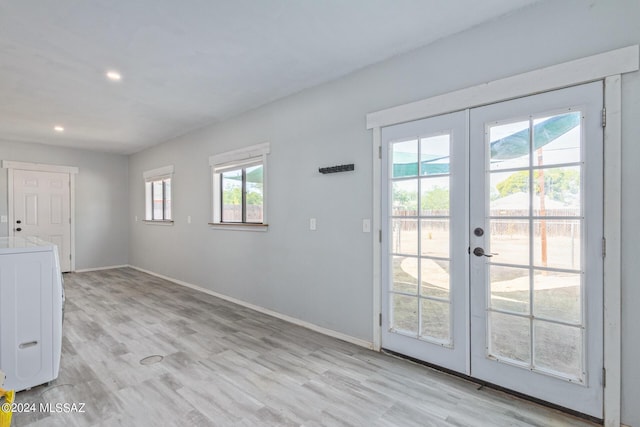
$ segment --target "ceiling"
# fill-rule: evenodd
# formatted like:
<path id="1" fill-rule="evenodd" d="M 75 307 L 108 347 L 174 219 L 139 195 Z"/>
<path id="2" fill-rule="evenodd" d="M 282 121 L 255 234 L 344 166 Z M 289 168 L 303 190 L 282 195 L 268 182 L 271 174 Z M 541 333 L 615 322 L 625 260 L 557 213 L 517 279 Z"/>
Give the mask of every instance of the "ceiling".
<path id="1" fill-rule="evenodd" d="M 126 154 L 133 153 L 299 91 L 334 79 L 366 66 L 429 43 L 527 5 L 537 0 L 138 0 L 0 0 L 0 140 L 32 142 Z M 122 74 L 121 81 L 109 81 L 105 75 L 108 70 L 116 70 Z M 53 131 L 56 125 L 65 127 L 63 132 Z"/>

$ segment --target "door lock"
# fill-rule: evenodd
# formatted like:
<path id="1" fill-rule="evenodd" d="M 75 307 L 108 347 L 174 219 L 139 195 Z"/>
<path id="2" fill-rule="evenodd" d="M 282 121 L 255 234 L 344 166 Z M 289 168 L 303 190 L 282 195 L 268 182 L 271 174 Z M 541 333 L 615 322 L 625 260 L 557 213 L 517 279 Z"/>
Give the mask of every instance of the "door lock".
<path id="1" fill-rule="evenodd" d="M 479 237 L 484 235 L 484 230 L 481 228 L 479 227 L 474 229 L 474 235 Z"/>

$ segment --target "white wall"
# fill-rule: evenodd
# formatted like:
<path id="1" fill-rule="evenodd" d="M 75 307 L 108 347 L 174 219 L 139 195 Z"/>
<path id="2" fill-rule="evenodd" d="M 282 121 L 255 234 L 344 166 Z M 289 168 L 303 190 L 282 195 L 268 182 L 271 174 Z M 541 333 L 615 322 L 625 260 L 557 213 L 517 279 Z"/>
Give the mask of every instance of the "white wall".
<path id="1" fill-rule="evenodd" d="M 372 242 L 375 235 L 361 232 L 361 220 L 372 216 L 371 183 L 371 133 L 365 130 L 366 113 L 493 80 L 640 42 L 640 0 L 553 0 L 547 1 L 332 82 L 298 94 L 130 157 L 130 264 L 191 283 L 361 339 L 372 341 Z M 636 143 L 640 130 L 640 75 L 635 73 L 623 77 L 623 313 L 623 422 L 640 427 L 640 406 L 635 404 L 640 392 L 640 342 L 635 333 L 640 317 L 634 303 L 640 302 L 640 264 L 636 261 L 640 227 L 637 217 L 640 205 L 636 187 L 640 179 L 640 144 Z M 271 143 L 269 194 L 269 231 L 265 233 L 212 230 L 206 225 L 210 217 L 210 172 L 207 162 L 208 155 L 267 141 Z M 144 217 L 142 171 L 174 163 L 174 227 L 163 227 L 134 222 L 134 216 Z M 317 171 L 318 167 L 354 162 L 355 172 L 322 176 Z M 309 217 L 318 218 L 318 231 L 308 231 Z M 193 224 L 186 224 L 186 215 L 192 215 Z"/>
<path id="2" fill-rule="evenodd" d="M 0 159 L 18 161 L 80 167 L 76 179 L 76 270 L 128 264 L 128 213 L 129 209 L 128 174 L 128 156 L 101 153 L 90 151 L 55 147 L 46 145 L 4 141 L 0 141 Z M 8 215 L 7 169 L 0 169 L 0 215 Z M 8 224 L 0 224 L 0 236 L 8 236 Z"/>

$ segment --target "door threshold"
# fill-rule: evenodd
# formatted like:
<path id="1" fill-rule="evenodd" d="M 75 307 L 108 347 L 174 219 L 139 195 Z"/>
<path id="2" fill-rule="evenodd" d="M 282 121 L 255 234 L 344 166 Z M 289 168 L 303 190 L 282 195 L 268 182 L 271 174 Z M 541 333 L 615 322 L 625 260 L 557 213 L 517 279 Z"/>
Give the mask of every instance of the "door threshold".
<path id="1" fill-rule="evenodd" d="M 468 381 L 479 385 L 478 391 L 486 387 L 491 389 L 496 390 L 527 401 L 570 415 L 592 422 L 603 425 L 604 420 L 580 412 L 537 398 L 497 385 L 477 378 L 418 359 L 387 349 L 381 348 L 381 352 L 390 356 L 409 361 Z"/>

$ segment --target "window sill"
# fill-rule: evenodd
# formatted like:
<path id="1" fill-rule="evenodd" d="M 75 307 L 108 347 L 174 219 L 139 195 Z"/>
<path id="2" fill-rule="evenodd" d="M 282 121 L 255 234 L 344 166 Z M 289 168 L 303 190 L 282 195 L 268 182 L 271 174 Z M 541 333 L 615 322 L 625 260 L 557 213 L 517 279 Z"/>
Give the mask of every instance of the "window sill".
<path id="1" fill-rule="evenodd" d="M 242 231 L 249 231 L 266 232 L 268 228 L 268 224 L 248 223 L 209 223 L 210 228 L 215 229 L 227 230 Z"/>
<path id="2" fill-rule="evenodd" d="M 146 224 L 154 225 L 171 226 L 175 223 L 174 222 L 173 220 L 143 220 L 142 222 Z"/>

